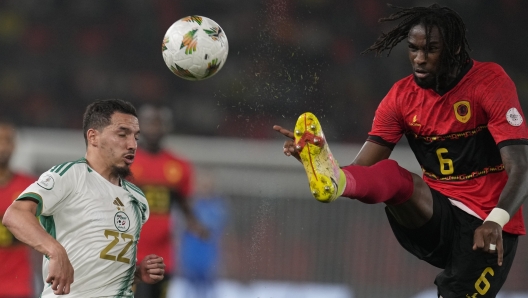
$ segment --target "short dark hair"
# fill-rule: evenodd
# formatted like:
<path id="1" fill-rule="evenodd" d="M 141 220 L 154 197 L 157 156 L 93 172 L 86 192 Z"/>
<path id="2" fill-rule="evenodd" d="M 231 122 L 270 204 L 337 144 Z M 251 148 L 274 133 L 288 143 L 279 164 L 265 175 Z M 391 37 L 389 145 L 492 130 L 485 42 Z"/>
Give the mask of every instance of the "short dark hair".
<path id="1" fill-rule="evenodd" d="M 137 117 L 136 109 L 130 102 L 119 99 L 101 99 L 103 100 L 98 100 L 88 105 L 83 116 L 83 131 L 86 145 L 87 143 L 87 131 L 92 128 L 98 130 L 102 129 L 110 124 L 112 115 L 116 112 L 132 115 Z"/>
<path id="2" fill-rule="evenodd" d="M 410 29 L 416 25 L 423 24 L 426 30 L 426 50 L 429 44 L 431 29 L 436 26 L 439 30 L 443 40 L 444 46 L 444 50 L 441 55 L 441 65 L 443 73 L 449 73 L 455 69 L 459 70 L 469 62 L 470 58 L 468 51 L 470 49 L 469 44 L 466 38 L 466 27 L 461 17 L 453 10 L 447 7 L 442 7 L 437 4 L 434 4 L 428 7 L 415 7 L 407 8 L 397 7 L 389 4 L 389 6 L 399 10 L 385 18 L 381 18 L 379 22 L 402 20 L 397 26 L 387 33 L 383 33 L 376 42 L 362 53 L 375 52 L 377 56 L 387 49 L 389 55 L 391 51 L 399 42 L 408 37 Z M 436 82 L 441 84 L 446 82 Z"/>

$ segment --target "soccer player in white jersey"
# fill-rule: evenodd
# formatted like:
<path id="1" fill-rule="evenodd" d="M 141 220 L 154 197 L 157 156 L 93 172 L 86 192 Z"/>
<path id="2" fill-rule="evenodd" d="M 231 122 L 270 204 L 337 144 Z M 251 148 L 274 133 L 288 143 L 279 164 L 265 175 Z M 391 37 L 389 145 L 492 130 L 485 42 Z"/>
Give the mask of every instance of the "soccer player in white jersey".
<path id="1" fill-rule="evenodd" d="M 88 106 L 83 118 L 83 129 L 87 148 L 85 158 L 57 165 L 41 175 L 38 181 L 29 186 L 7 210 L 2 222 L 16 238 L 44 254 L 43 275 L 46 284 L 41 297 L 45 298 L 66 294 L 70 297 L 133 297 L 132 286 L 134 282 L 156 283 L 163 279 L 165 265 L 161 256 L 148 255 L 136 266 L 136 250 L 141 228 L 149 216 L 148 204 L 141 190 L 124 179 L 130 172 L 129 168 L 133 161 L 137 146 L 137 138 L 140 130 L 135 108 L 128 102 L 116 99 L 96 101 Z"/>

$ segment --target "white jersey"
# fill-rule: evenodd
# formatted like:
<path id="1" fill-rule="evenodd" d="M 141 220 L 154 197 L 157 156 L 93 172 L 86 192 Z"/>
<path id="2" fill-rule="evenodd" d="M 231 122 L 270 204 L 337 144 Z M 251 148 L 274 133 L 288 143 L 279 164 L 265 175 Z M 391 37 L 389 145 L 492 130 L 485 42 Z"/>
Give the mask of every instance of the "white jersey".
<path id="1" fill-rule="evenodd" d="M 126 180 L 121 180 L 121 187 L 111 183 L 89 167 L 84 159 L 55 166 L 40 176 L 39 180 L 28 187 L 18 198 L 31 198 L 38 201 L 37 214 L 44 229 L 65 248 L 74 270 L 74 280 L 68 297 L 133 297 L 132 286 L 135 272 L 137 245 L 142 225 L 147 221 L 149 214 L 148 204 L 141 190 Z M 50 285 L 45 284 L 41 297 L 63 297 L 54 295 Z M 47 278 L 49 261 L 46 255 L 43 260 L 43 279 Z"/>

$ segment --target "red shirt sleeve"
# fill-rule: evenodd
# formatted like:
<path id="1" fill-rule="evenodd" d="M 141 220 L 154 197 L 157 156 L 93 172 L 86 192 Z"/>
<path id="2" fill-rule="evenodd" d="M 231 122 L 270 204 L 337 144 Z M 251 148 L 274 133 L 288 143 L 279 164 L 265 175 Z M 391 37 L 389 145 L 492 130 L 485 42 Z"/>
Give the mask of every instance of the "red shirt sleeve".
<path id="1" fill-rule="evenodd" d="M 377 108 L 368 140 L 375 143 L 386 146 L 392 149 L 401 138 L 404 130 L 401 124 L 402 117 L 397 104 L 397 96 L 399 88 L 395 85 L 389 92 L 381 102 Z"/>
<path id="2" fill-rule="evenodd" d="M 488 117 L 488 128 L 499 148 L 503 146 L 517 144 L 528 144 L 528 128 L 518 98 L 515 85 L 501 67 L 498 77 L 497 76 L 488 87 L 483 95 L 482 102 L 482 106 Z"/>

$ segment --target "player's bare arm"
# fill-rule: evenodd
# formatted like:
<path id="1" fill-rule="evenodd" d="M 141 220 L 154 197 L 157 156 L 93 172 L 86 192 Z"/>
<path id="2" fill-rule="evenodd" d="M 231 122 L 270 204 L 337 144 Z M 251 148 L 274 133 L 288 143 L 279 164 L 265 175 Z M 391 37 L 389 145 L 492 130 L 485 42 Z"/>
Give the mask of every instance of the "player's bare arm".
<path id="1" fill-rule="evenodd" d="M 50 260 L 49 273 L 46 279 L 46 283 L 50 283 L 55 295 L 70 294 L 70 286 L 74 280 L 74 271 L 63 246 L 58 242 L 43 229 L 35 216 L 37 209 L 37 203 L 32 200 L 19 200 L 12 203 L 5 213 L 2 222 L 18 240 L 27 244 L 39 252 L 48 256 Z"/>
<path id="2" fill-rule="evenodd" d="M 197 219 L 194 213 L 191 208 L 189 200 L 179 194 L 175 194 L 174 196 L 178 205 L 184 216 L 187 230 L 194 234 L 202 239 L 208 239 L 210 234 L 209 230 Z"/>
<path id="3" fill-rule="evenodd" d="M 508 180 L 501 194 L 497 207 L 504 210 L 512 217 L 518 210 L 525 200 L 528 194 L 528 185 L 524 182 L 528 180 L 528 146 L 524 145 L 513 145 L 507 146 L 500 149 L 501 156 L 505 169 L 508 174 Z M 502 226 L 494 221 L 486 220 L 475 232 L 473 250 L 481 249 L 487 252 L 494 253 L 496 252 L 498 256 L 498 264 L 502 266 L 503 258 Z M 490 245 L 496 245 L 496 250 L 490 249 Z"/>
<path id="4" fill-rule="evenodd" d="M 368 141 L 367 141 L 362 147 L 357 155 L 354 160 L 352 164 L 357 165 L 365 166 L 369 166 L 373 165 L 382 160 L 388 159 L 393 150 L 385 146 L 381 145 Z"/>
<path id="5" fill-rule="evenodd" d="M 135 283 L 141 282 L 149 284 L 154 284 L 163 280 L 165 271 L 165 265 L 162 257 L 152 254 L 146 256 L 136 268 L 135 277 Z"/>

